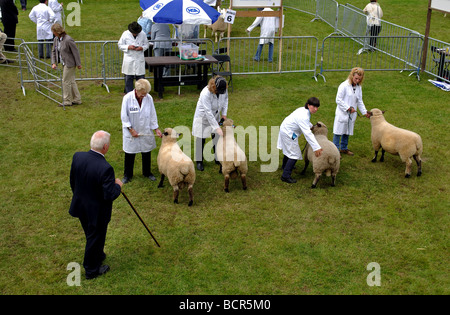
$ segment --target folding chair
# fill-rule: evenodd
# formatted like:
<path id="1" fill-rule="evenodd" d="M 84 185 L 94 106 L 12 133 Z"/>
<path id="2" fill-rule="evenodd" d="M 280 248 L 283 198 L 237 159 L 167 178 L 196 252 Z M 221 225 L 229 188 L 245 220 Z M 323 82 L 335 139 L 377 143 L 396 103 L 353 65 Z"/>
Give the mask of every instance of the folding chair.
<path id="1" fill-rule="evenodd" d="M 217 60 L 218 60 L 217 68 L 212 70 L 213 76 L 218 75 L 225 77 L 229 77 L 228 85 L 230 86 L 230 84 L 233 92 L 231 65 L 231 60 L 229 56 L 225 55 L 213 54 L 212 56 Z M 227 65 L 229 70 L 227 72 Z"/>

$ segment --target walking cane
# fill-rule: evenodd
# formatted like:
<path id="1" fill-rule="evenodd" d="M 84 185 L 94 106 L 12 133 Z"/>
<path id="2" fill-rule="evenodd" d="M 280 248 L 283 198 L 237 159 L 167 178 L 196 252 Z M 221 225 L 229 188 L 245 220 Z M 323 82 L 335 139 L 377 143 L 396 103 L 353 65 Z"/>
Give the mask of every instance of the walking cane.
<path id="1" fill-rule="evenodd" d="M 159 248 L 160 246 L 159 244 L 147 226 L 138 213 L 135 209 L 133 205 L 131 204 L 130 200 L 129 200 L 124 192 L 122 192 L 122 194 L 127 201 L 131 207 L 132 209 L 135 213 L 146 229 L 153 239 L 157 245 Z"/>

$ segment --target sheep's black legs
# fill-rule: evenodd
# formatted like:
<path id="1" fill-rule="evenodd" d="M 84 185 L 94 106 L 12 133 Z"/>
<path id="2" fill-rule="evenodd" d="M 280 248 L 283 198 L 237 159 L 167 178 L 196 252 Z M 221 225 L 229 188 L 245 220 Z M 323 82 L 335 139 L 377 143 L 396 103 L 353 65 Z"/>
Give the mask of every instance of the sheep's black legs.
<path id="1" fill-rule="evenodd" d="M 377 159 L 378 151 L 375 151 L 375 155 L 373 159 L 370 161 L 375 162 L 377 161 Z"/>
<path id="2" fill-rule="evenodd" d="M 159 184 L 158 183 L 158 188 L 164 187 L 163 186 L 163 182 L 165 178 L 165 175 L 163 174 L 161 174 L 161 178 Z"/>
<path id="3" fill-rule="evenodd" d="M 188 206 L 192 206 L 193 202 L 193 188 L 191 185 L 188 189 L 189 197 L 189 201 Z"/>
<path id="4" fill-rule="evenodd" d="M 241 181 L 243 186 L 243 190 L 246 190 L 247 188 L 246 179 L 246 175 L 244 174 L 242 175 L 241 176 Z"/>
<path id="5" fill-rule="evenodd" d="M 416 163 L 418 167 L 418 171 L 417 176 L 421 176 L 422 172 L 422 162 L 419 156 L 414 155 L 413 157 L 416 162 Z"/>
<path id="6" fill-rule="evenodd" d="M 336 176 L 337 175 L 331 175 L 331 181 L 332 179 L 331 186 L 334 187 L 335 186 Z"/>
<path id="7" fill-rule="evenodd" d="M 225 192 L 229 192 L 229 184 L 230 176 L 228 175 L 225 176 L 225 181 L 224 188 Z"/>
<path id="8" fill-rule="evenodd" d="M 179 189 L 175 189 L 173 193 L 173 197 L 174 203 L 178 204 L 178 201 Z"/>
<path id="9" fill-rule="evenodd" d="M 305 164 L 304 168 L 301 172 L 301 173 L 299 174 L 304 175 L 309 164 L 309 160 L 305 158 Z"/>
<path id="10" fill-rule="evenodd" d="M 386 150 L 382 149 L 382 154 L 380 158 L 380 162 L 384 162 L 384 157 L 385 151 Z"/>
<path id="11" fill-rule="evenodd" d="M 311 187 L 312 188 L 316 188 L 316 187 L 321 175 L 320 174 L 316 174 L 315 177 L 315 178 Z"/>

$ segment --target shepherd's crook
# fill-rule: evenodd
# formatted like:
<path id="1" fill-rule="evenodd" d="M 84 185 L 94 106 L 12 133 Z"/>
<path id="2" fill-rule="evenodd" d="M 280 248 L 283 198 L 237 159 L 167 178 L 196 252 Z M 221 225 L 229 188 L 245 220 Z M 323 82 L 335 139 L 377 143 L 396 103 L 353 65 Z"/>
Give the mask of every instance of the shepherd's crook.
<path id="1" fill-rule="evenodd" d="M 132 209 L 135 213 L 146 229 L 153 239 L 157 245 L 159 248 L 160 246 L 159 244 L 147 226 L 138 213 L 135 209 L 133 205 L 131 204 L 130 200 L 129 200 L 124 192 L 122 192 L 122 194 L 127 201 L 131 207 Z"/>

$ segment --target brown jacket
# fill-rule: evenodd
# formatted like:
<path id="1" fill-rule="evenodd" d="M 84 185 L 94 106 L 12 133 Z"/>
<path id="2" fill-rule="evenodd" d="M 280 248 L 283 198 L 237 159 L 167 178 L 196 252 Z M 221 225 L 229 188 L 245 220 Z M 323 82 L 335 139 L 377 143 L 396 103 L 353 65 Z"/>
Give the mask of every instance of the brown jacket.
<path id="1" fill-rule="evenodd" d="M 53 46 L 51 58 L 52 64 L 62 63 L 63 59 L 65 66 L 70 67 L 81 66 L 81 60 L 79 51 L 74 40 L 67 34 L 63 36 L 61 42 L 58 37 L 55 37 L 53 41 Z M 60 45 L 60 52 L 58 48 L 59 43 Z M 60 53 L 62 59 L 60 59 Z"/>

